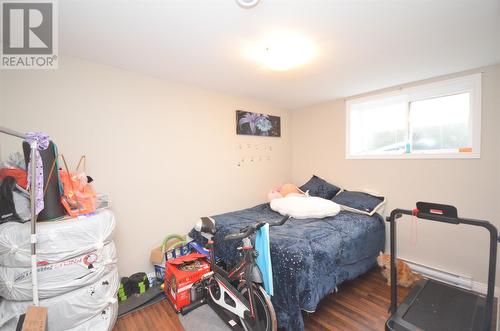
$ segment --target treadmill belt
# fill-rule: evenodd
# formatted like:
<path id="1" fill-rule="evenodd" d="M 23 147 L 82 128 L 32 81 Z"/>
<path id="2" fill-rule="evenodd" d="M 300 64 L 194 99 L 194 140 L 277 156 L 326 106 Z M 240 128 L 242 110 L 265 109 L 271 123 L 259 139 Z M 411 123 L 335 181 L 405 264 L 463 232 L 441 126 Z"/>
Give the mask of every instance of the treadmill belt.
<path id="1" fill-rule="evenodd" d="M 441 331 L 482 330 L 483 318 L 485 303 L 485 298 L 464 290 L 441 283 L 429 280 L 410 306 L 403 319 L 411 323 L 421 329 L 428 331 Z"/>

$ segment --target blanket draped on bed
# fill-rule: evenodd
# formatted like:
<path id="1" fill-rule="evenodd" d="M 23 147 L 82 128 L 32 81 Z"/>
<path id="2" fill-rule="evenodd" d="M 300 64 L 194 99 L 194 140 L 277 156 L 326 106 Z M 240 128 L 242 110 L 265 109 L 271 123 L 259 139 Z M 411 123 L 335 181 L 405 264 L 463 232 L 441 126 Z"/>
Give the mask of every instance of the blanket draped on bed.
<path id="1" fill-rule="evenodd" d="M 270 242 L 273 271 L 274 294 L 272 300 L 277 316 L 279 327 L 295 331 L 304 329 L 301 310 L 315 311 L 317 305 L 322 298 L 334 291 L 337 286 L 346 280 L 353 279 L 369 270 L 375 263 L 378 252 L 383 250 L 385 242 L 384 220 L 379 215 L 369 216 L 344 211 L 333 217 L 302 220 L 290 219 L 284 226 L 270 227 Z M 237 241 L 223 242 L 222 238 L 226 235 L 237 231 L 246 225 L 259 221 L 275 222 L 283 217 L 270 209 L 269 204 L 263 204 L 250 208 L 215 216 L 217 232 L 215 236 L 216 245 L 215 250 L 216 255 L 221 258 L 231 267 L 238 261 L 237 247 L 242 243 Z M 198 232 L 192 229 L 190 236 L 199 242 L 205 242 Z"/>

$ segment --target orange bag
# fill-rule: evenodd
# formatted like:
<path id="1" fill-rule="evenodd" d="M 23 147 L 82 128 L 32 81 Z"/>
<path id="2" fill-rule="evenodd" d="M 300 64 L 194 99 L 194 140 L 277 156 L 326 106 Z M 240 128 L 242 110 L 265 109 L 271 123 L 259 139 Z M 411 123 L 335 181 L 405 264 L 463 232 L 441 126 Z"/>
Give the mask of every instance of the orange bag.
<path id="1" fill-rule="evenodd" d="M 74 172 L 70 172 L 65 159 L 62 153 L 61 155 L 66 171 L 62 170 L 60 172 L 60 176 L 63 187 L 63 194 L 61 198 L 61 202 L 69 215 L 73 217 L 94 212 L 96 208 L 96 195 L 92 187 L 87 181 L 87 177 L 85 173 L 86 163 L 85 155 L 82 156 Z M 83 171 L 80 171 L 80 167 L 83 160 Z"/>

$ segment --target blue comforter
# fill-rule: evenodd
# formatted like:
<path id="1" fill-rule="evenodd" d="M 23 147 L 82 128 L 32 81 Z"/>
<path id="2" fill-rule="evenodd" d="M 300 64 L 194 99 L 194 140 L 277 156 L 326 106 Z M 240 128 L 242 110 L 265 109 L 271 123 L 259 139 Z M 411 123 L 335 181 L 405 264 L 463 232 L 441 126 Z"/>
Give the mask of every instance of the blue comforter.
<path id="1" fill-rule="evenodd" d="M 355 278 L 370 269 L 375 263 L 378 252 L 383 250 L 385 242 L 384 222 L 379 215 L 369 216 L 342 211 L 334 217 L 302 220 L 291 219 L 284 226 L 270 227 L 270 242 L 273 271 L 274 294 L 272 301 L 277 315 L 279 326 L 293 331 L 304 329 L 301 310 L 314 311 L 320 300 L 333 291 L 343 281 Z M 236 247 L 241 243 L 233 241 L 225 242 L 221 239 L 226 235 L 237 231 L 246 225 L 260 220 L 273 222 L 282 219 L 281 215 L 270 209 L 269 204 L 263 204 L 250 208 L 215 216 L 217 232 L 215 236 L 216 244 L 215 253 L 229 265 L 235 264 L 238 258 Z M 203 241 L 198 232 L 192 229 L 190 236 L 199 241 Z"/>

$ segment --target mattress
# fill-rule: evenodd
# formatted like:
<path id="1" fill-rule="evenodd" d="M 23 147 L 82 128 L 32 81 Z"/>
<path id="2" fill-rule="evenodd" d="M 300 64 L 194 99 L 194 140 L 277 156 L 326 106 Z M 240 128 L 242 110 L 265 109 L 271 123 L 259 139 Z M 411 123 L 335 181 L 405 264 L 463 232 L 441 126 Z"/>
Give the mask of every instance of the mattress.
<path id="1" fill-rule="evenodd" d="M 52 264 L 39 265 L 37 269 L 38 270 L 39 298 L 44 299 L 60 295 L 94 283 L 117 267 L 117 258 L 115 243 L 111 242 L 101 248 L 73 258 Z M 32 290 L 31 267 L 26 267 L 15 268 L 7 267 L 0 267 L 0 296 L 8 300 L 25 301 L 32 299 Z"/>
<path id="2" fill-rule="evenodd" d="M 94 250 L 99 249 L 111 241 L 116 223 L 113 213 L 109 210 L 103 210 L 90 215 L 62 221 L 40 222 L 37 223 L 37 259 L 39 264 L 52 264 L 73 258 Z M 9 267 L 29 267 L 31 263 L 30 247 L 31 227 L 31 222 L 22 224 L 15 222 L 10 222 L 0 225 L 0 266 Z"/>
<path id="3" fill-rule="evenodd" d="M 334 291 L 337 286 L 346 280 L 353 279 L 369 270 L 376 262 L 376 256 L 385 246 L 385 231 L 383 219 L 377 214 L 371 216 L 342 211 L 337 216 L 318 219 L 290 220 L 282 226 L 270 228 L 270 246 L 273 271 L 274 294 L 272 301 L 277 315 L 279 327 L 295 331 L 304 329 L 301 310 L 312 312 L 322 298 Z M 216 242 L 215 253 L 230 266 L 237 262 L 238 254 L 236 249 L 241 243 L 234 241 L 223 242 L 222 238 L 226 235 L 237 231 L 246 225 L 261 221 L 275 222 L 281 219 L 281 215 L 271 210 L 268 203 L 250 208 L 215 216 L 217 232 L 214 238 Z M 189 235 L 200 242 L 206 242 L 197 231 L 192 230 Z"/>
<path id="4" fill-rule="evenodd" d="M 47 329 L 51 331 L 76 330 L 84 330 L 88 326 L 100 324 L 97 316 L 106 313 L 107 309 L 117 302 L 116 296 L 120 280 L 117 269 L 115 269 L 93 284 L 65 294 L 48 299 L 40 300 L 40 305 L 48 308 Z M 16 325 L 20 315 L 24 313 L 32 301 L 18 301 L 2 300 L 0 303 L 0 330 L 5 331 Z"/>

